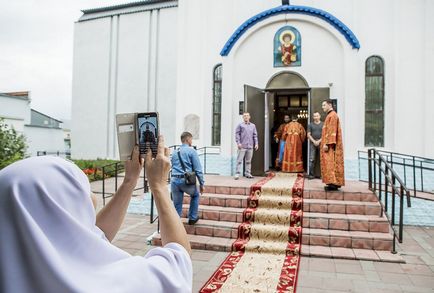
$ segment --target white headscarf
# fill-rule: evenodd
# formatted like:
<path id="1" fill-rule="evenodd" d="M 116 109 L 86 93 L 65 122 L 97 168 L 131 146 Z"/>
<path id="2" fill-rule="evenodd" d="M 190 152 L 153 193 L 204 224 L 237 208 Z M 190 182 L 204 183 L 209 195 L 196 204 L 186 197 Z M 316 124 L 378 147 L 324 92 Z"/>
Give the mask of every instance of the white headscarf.
<path id="1" fill-rule="evenodd" d="M 103 232 L 95 225 L 96 217 L 90 196 L 90 185 L 84 173 L 72 163 L 60 158 L 50 157 L 34 157 L 17 162 L 0 171 L 0 292 L 171 292 L 191 292 L 192 280 L 192 264 L 187 252 L 181 245 L 172 243 L 163 248 L 152 249 L 145 257 L 133 256 L 109 243 L 105 238 Z"/>

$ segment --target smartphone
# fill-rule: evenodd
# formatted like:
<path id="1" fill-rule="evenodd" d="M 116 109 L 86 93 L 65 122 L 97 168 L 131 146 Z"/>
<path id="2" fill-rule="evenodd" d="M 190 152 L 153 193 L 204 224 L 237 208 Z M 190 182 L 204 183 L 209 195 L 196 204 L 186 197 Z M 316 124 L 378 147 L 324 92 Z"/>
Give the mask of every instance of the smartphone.
<path id="1" fill-rule="evenodd" d="M 159 117 L 158 112 L 150 112 L 146 113 L 137 113 L 136 120 L 136 140 L 139 146 L 140 154 L 143 158 L 149 148 L 152 152 L 152 156 L 156 158 L 158 148 L 159 126 Z"/>
<path id="2" fill-rule="evenodd" d="M 130 113 L 126 114 L 116 114 L 116 124 L 118 143 L 120 159 L 122 161 L 130 160 L 131 158 L 132 151 L 136 143 L 136 122 L 135 124 L 136 117 L 136 113 Z"/>

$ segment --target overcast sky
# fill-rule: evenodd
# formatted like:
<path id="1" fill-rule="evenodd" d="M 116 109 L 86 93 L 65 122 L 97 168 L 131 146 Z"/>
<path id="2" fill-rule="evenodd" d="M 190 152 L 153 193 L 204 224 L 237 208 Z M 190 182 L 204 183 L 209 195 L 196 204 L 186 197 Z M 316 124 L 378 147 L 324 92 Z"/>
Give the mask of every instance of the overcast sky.
<path id="1" fill-rule="evenodd" d="M 71 115 L 71 90 L 73 46 L 73 29 L 74 23 L 82 14 L 80 10 L 84 9 L 107 6 L 134 1 L 126 0 L 34 0 L 0 0 L 0 92 L 23 91 L 31 91 L 32 108 L 54 117 L 62 119 L 69 119 Z"/>

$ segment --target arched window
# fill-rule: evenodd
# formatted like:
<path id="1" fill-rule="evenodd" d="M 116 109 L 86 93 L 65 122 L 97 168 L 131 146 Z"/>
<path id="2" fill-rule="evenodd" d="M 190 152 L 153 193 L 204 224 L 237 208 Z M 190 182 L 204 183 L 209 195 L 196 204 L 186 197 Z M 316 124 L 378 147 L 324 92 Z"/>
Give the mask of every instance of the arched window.
<path id="1" fill-rule="evenodd" d="M 212 145 L 220 145 L 221 141 L 221 115 L 222 81 L 222 65 L 221 64 L 214 66 L 213 73 L 213 92 L 212 115 Z"/>
<path id="2" fill-rule="evenodd" d="M 371 56 L 366 60 L 365 75 L 365 146 L 372 147 L 384 147 L 384 62 L 382 58 L 378 56 Z"/>

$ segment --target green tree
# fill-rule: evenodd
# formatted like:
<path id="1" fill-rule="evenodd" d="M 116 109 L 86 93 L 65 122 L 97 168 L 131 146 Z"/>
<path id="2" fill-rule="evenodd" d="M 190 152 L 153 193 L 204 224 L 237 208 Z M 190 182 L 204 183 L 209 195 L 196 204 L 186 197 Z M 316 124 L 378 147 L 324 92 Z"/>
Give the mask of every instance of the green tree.
<path id="1" fill-rule="evenodd" d="M 0 170 L 12 163 L 19 160 L 24 158 L 26 153 L 27 147 L 25 137 L 21 134 L 17 133 L 15 129 L 7 127 L 9 126 L 0 117 Z"/>

